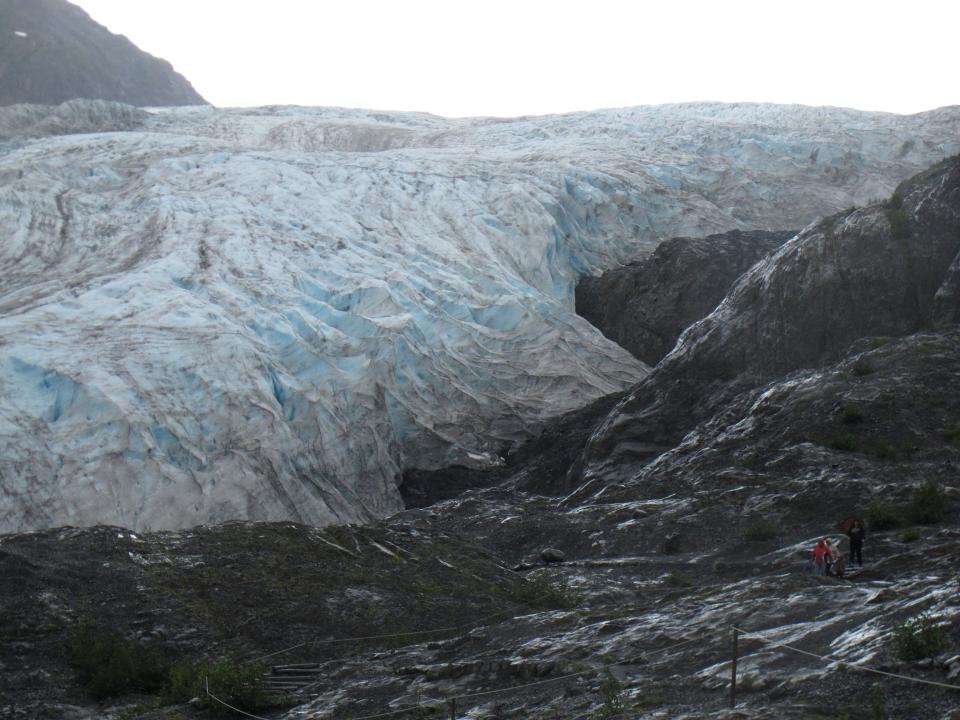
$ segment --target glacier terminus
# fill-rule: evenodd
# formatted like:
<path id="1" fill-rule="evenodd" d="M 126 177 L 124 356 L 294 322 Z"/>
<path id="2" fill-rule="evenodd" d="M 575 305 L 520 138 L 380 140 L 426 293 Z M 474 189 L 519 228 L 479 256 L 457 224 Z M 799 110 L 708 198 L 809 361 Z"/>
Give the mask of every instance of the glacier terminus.
<path id="1" fill-rule="evenodd" d="M 299 107 L 138 109 L 101 101 L 72 101 L 52 110 L 26 106 L 0 107 L 0 534 L 61 525 L 116 524 L 136 529 L 172 529 L 236 519 L 293 520 L 313 524 L 364 522 L 403 509 L 398 487 L 405 469 L 493 465 L 547 419 L 636 384 L 650 369 L 574 313 L 576 281 L 641 257 L 672 236 L 698 237 L 734 229 L 798 229 L 826 214 L 889 195 L 899 181 L 960 148 L 960 107 L 908 116 L 795 106 L 698 104 L 643 107 L 537 118 L 452 120 L 424 114 Z"/>

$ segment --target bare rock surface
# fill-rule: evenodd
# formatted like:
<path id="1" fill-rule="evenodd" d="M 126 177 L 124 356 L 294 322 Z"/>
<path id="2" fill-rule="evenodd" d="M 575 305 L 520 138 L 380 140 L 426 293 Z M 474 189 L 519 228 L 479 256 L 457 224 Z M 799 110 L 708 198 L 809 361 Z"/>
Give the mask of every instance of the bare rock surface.
<path id="1" fill-rule="evenodd" d="M 674 346 L 677 339 L 684 330 L 713 311 L 737 279 L 755 263 L 792 236 L 792 232 L 732 231 L 728 233 L 700 238 L 675 238 L 660 244 L 652 255 L 623 267 L 609 270 L 599 277 L 583 277 L 576 286 L 576 312 L 589 321 L 608 337 L 651 366 L 656 365 Z"/>
<path id="2" fill-rule="evenodd" d="M 953 158 L 903 183 L 887 202 L 834 215 L 810 226 L 747 272 L 713 313 L 684 332 L 675 347 L 648 378 L 631 391 L 596 430 L 580 462 L 572 471 L 579 480 L 626 475 L 675 445 L 698 423 L 716 413 L 737 393 L 801 368 L 814 368 L 841 355 L 854 341 L 867 336 L 904 336 L 928 327 L 948 311 L 953 264 L 960 247 L 960 160 Z"/>

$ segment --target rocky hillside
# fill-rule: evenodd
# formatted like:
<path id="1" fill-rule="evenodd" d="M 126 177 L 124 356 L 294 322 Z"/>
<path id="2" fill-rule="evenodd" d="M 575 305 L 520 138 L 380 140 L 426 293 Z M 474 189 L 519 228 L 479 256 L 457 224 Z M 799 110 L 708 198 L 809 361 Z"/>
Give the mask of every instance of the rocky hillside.
<path id="1" fill-rule="evenodd" d="M 101 522 L 155 530 L 242 518 L 323 524 L 372 521 L 404 507 L 398 488 L 405 473 L 460 465 L 475 469 L 499 466 L 502 456 L 539 433 L 545 421 L 636 385 L 649 368 L 575 314 L 574 290 L 580 276 L 601 273 L 652 252 L 664 238 L 709 236 L 718 232 L 803 226 L 818 216 L 889 193 L 903 178 L 960 148 L 960 108 L 908 116 L 789 106 L 692 104 L 499 121 L 332 109 L 277 108 L 242 110 L 179 108 L 145 113 L 101 102 L 68 102 L 48 121 L 20 105 L 7 116 L 7 151 L 0 156 L 0 252 L 0 476 L 0 531 Z"/>
<path id="2" fill-rule="evenodd" d="M 116 35 L 94 21 L 79 7 L 64 0 L 2 0 L 0 7 L 0 106 L 21 103 L 57 104 L 76 98 L 100 99 L 121 102 L 137 106 L 170 106 L 207 104 L 185 78 L 174 70 L 168 62 L 141 51 L 124 36 Z"/>
<path id="3" fill-rule="evenodd" d="M 725 296 L 730 287 L 752 265 L 792 236 L 792 232 L 732 231 L 728 233 L 700 238 L 675 238 L 660 244 L 651 255 L 622 267 L 609 270 L 598 277 L 583 277 L 576 287 L 576 311 L 610 338 L 649 365 L 656 365 L 673 347 L 682 331 L 711 312 Z"/>
<path id="4" fill-rule="evenodd" d="M 956 318 L 956 275 L 960 267 L 960 159 L 953 158 L 903 183 L 887 202 L 834 215 L 804 230 L 767 259 L 751 268 L 712 314 L 686 331 L 660 366 L 605 418 L 573 473 L 581 479 L 627 477 L 662 452 L 677 445 L 696 424 L 722 410 L 734 395 L 802 368 L 814 368 L 841 355 L 857 339 L 872 336 L 905 336 Z"/>

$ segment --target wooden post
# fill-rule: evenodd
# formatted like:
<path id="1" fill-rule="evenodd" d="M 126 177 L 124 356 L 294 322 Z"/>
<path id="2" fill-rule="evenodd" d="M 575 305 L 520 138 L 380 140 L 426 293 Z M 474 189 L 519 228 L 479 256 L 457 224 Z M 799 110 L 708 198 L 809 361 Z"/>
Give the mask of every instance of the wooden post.
<path id="1" fill-rule="evenodd" d="M 449 702 L 450 704 L 450 720 L 456 720 L 456 698 L 451 698 Z"/>
<path id="2" fill-rule="evenodd" d="M 738 637 L 739 631 L 734 627 L 732 639 L 732 657 L 731 674 L 730 697 L 730 707 L 734 709 L 736 702 L 737 669 L 738 655 Z"/>

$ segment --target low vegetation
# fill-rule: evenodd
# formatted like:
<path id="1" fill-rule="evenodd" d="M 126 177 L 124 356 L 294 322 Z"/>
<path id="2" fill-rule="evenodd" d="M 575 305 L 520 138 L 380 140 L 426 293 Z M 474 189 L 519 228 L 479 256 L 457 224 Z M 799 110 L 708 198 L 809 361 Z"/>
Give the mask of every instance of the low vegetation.
<path id="1" fill-rule="evenodd" d="M 537 609 L 568 609 L 576 606 L 578 602 L 576 595 L 571 589 L 565 575 L 558 574 L 551 578 L 545 573 L 539 573 L 514 586 L 511 598 L 514 602 Z"/>
<path id="2" fill-rule="evenodd" d="M 875 368 L 869 359 L 862 357 L 856 360 L 851 367 L 853 374 L 857 376 L 864 376 L 869 375 L 875 372 Z"/>
<path id="3" fill-rule="evenodd" d="M 947 649 L 947 640 L 943 629 L 934 618 L 927 614 L 921 614 L 903 622 L 894 628 L 893 635 L 893 641 L 897 655 L 902 661 L 910 662 L 934 656 Z"/>
<path id="4" fill-rule="evenodd" d="M 897 240 L 905 240 L 911 237 L 912 233 L 909 216 L 903 208 L 903 203 L 902 198 L 898 193 L 894 193 L 886 203 L 886 211 L 887 219 L 890 225 L 893 238 Z"/>
<path id="5" fill-rule="evenodd" d="M 819 444 L 834 450 L 845 452 L 857 452 L 870 455 L 880 460 L 889 461 L 896 461 L 903 452 L 894 445 L 885 439 L 873 437 L 862 437 L 853 432 L 845 431 L 839 431 L 819 439 Z M 845 412 L 841 419 L 844 424 L 850 425 L 862 422 L 863 415 L 854 410 L 848 417 Z"/>
<path id="6" fill-rule="evenodd" d="M 223 703 L 246 710 L 255 710 L 270 707 L 273 703 L 268 695 L 264 675 L 266 669 L 263 665 L 255 663 L 244 663 L 229 659 L 214 663 L 182 661 L 172 667 L 169 674 L 169 682 L 163 695 L 171 702 L 189 702 L 196 697 L 199 706 L 207 709 L 216 715 L 233 715 Z M 222 703 L 213 699 L 211 695 L 216 696 Z"/>
<path id="7" fill-rule="evenodd" d="M 599 711 L 593 716 L 598 720 L 606 720 L 619 717 L 624 713 L 625 707 L 622 684 L 607 665 L 601 674 L 600 689 L 600 694 L 602 701 L 602 705 Z"/>
<path id="8" fill-rule="evenodd" d="M 91 624 L 80 623 L 69 630 L 67 640 L 67 652 L 69 664 L 76 670 L 80 681 L 98 700 L 134 691 L 153 692 L 160 690 L 166 681 L 169 664 L 163 655 L 124 638 L 118 634 L 100 631 Z"/>
<path id="9" fill-rule="evenodd" d="M 264 678 L 265 666 L 231 660 L 223 660 L 213 663 L 184 660 L 175 663 L 162 653 L 114 633 L 101 631 L 89 623 L 79 623 L 68 631 L 67 653 L 70 664 L 77 671 L 80 682 L 98 700 L 136 692 L 155 694 L 168 703 L 184 703 L 197 699 L 198 705 L 216 714 L 230 714 L 225 706 L 211 699 L 206 691 L 208 684 L 211 692 L 226 703 L 245 709 L 259 709 L 271 706 Z"/>
<path id="10" fill-rule="evenodd" d="M 934 480 L 929 480 L 913 490 L 909 503 L 902 505 L 883 500 L 874 500 L 868 507 L 866 513 L 867 524 L 874 531 L 892 530 L 907 524 L 929 525 L 942 522 L 946 516 L 949 498 L 943 487 Z M 902 542 L 912 542 L 919 538 L 919 531 L 914 529 L 905 531 L 901 537 Z"/>
<path id="11" fill-rule="evenodd" d="M 777 526 L 772 522 L 765 518 L 760 518 L 749 523 L 744 530 L 744 538 L 749 541 L 762 541 L 774 539 L 777 535 Z"/>
<path id="12" fill-rule="evenodd" d="M 666 584 L 675 587 L 689 587 L 694 584 L 694 580 L 689 574 L 679 571 L 674 571 L 665 576 L 664 580 Z"/>
<path id="13" fill-rule="evenodd" d="M 848 406 L 843 409 L 841 416 L 841 421 L 846 425 L 861 423 L 864 419 L 864 415 L 863 411 L 856 407 Z"/>
<path id="14" fill-rule="evenodd" d="M 942 521 L 945 517 L 948 500 L 947 495 L 942 486 L 934 480 L 929 480 L 913 491 L 910 503 L 908 507 L 908 515 L 913 522 L 919 524 L 935 524 Z"/>
<path id="15" fill-rule="evenodd" d="M 869 529 L 875 531 L 882 531 L 895 529 L 901 526 L 901 518 L 900 513 L 895 505 L 886 501 L 880 500 L 874 500 L 868 507 L 865 514 L 866 523 Z"/>
<path id="16" fill-rule="evenodd" d="M 919 531 L 915 528 L 911 528 L 904 531 L 900 536 L 900 541 L 906 544 L 910 543 L 915 542 L 920 539 L 921 535 Z"/>

